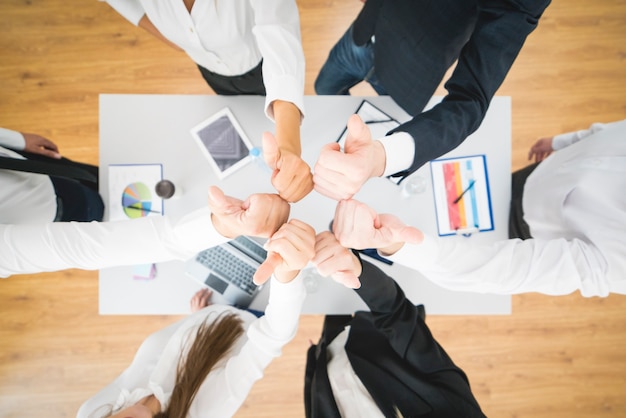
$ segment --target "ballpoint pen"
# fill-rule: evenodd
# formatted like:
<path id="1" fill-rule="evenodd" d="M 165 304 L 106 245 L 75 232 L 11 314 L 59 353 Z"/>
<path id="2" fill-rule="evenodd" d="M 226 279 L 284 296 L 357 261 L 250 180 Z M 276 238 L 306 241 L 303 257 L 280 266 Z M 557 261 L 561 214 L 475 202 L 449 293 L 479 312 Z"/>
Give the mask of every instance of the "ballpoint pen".
<path id="1" fill-rule="evenodd" d="M 469 191 L 474 185 L 475 184 L 475 180 L 471 180 L 469 185 L 468 186 L 453 202 L 455 204 L 456 204 L 461 200 L 465 193 Z"/>
<path id="2" fill-rule="evenodd" d="M 160 211 L 155 211 L 143 208 L 130 205 L 129 206 L 125 206 L 125 208 L 130 209 L 132 209 L 146 212 L 162 214 L 161 213 Z"/>

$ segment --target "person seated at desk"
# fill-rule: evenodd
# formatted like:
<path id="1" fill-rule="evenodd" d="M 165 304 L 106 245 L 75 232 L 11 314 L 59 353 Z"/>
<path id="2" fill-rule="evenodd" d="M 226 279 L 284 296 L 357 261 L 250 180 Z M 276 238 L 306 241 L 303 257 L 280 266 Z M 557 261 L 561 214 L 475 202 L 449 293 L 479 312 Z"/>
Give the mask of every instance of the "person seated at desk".
<path id="1" fill-rule="evenodd" d="M 589 129 L 541 140 L 531 148 L 529 159 L 537 155 L 539 160 L 554 149 L 555 153 L 539 163 L 513 175 L 513 199 L 511 205 L 510 230 L 512 239 L 487 245 L 478 245 L 463 239 L 438 239 L 424 234 L 413 226 L 407 226 L 393 215 L 380 215 L 360 202 L 349 200 L 339 202 L 332 228 L 342 245 L 354 248 L 378 248 L 380 253 L 391 260 L 418 270 L 435 283 L 451 290 L 504 294 L 536 292 L 552 295 L 563 295 L 579 290 L 583 297 L 607 296 L 611 293 L 626 294 L 626 158 L 626 120 L 606 124 L 595 124 Z"/>
<path id="2" fill-rule="evenodd" d="M 495 93 L 502 83 L 529 35 L 536 27 L 550 0 L 447 0 L 427 1 L 405 0 L 366 0 L 357 18 L 331 51 L 315 82 L 315 91 L 321 95 L 347 94 L 350 88 L 363 80 L 368 81 L 378 94 L 391 96 L 413 119 L 390 131 L 385 138 L 359 143 L 346 143 L 346 155 L 342 156 L 336 143 L 332 143 L 322 149 L 318 163 L 314 168 L 316 190 L 336 200 L 351 198 L 370 177 L 391 175 L 405 177 L 419 169 L 423 165 L 455 148 L 480 126 Z M 440 103 L 427 111 L 423 111 L 448 70 L 456 60 L 456 67 L 445 85 L 448 93 Z M 340 182 L 334 172 L 338 172 L 350 179 L 348 183 Z"/>
<path id="3" fill-rule="evenodd" d="M 74 162 L 62 157 L 56 144 L 50 140 L 37 134 L 20 132 L 0 127 L 0 223 L 10 224 L 37 223 L 56 221 L 82 221 L 103 220 L 104 204 L 98 192 L 98 167 Z"/>
<path id="4" fill-rule="evenodd" d="M 452 360 L 434 338 L 425 322 L 425 311 L 423 305 L 416 306 L 408 300 L 396 282 L 372 264 L 361 260 L 356 254 L 340 245 L 332 233 L 326 231 L 317 235 L 314 262 L 319 272 L 351 287 L 359 287 L 355 290 L 371 311 L 345 316 L 326 316 L 322 335 L 318 343 L 308 349 L 305 380 L 305 409 L 307 418 L 358 417 L 451 417 L 468 418 L 485 416 L 472 393 L 467 376 Z"/>
<path id="5" fill-rule="evenodd" d="M 196 63 L 202 75 L 211 88 L 219 95 L 266 95 L 265 114 L 276 123 L 276 135 L 265 134 L 263 140 L 264 157 L 269 167 L 273 170 L 272 183 L 285 200 L 295 202 L 307 195 L 313 188 L 312 176 L 309 165 L 301 159 L 300 124 L 304 114 L 303 100 L 305 64 L 301 41 L 298 9 L 295 0 L 237 1 L 216 2 L 211 0 L 105 0 L 108 4 L 131 23 L 142 28 L 167 44 L 183 51 Z"/>
<path id="6" fill-rule="evenodd" d="M 232 416 L 244 401 L 253 384 L 263 376 L 263 371 L 274 358 L 280 356 L 282 347 L 294 337 L 306 292 L 299 272 L 314 255 L 315 233 L 311 227 L 295 218 L 286 223 L 290 206 L 277 195 L 253 195 L 245 202 L 226 196 L 214 186 L 210 191 L 210 204 L 213 211 L 202 209 L 190 214 L 173 226 L 165 216 L 107 223 L 60 223 L 40 225 L 0 225 L 0 278 L 11 274 L 75 268 L 93 269 L 119 265 L 189 258 L 198 251 L 241 234 L 271 237 L 267 243 L 268 259 L 259 267 L 255 280 L 262 282 L 271 274 L 269 301 L 263 316 L 258 318 L 251 313 L 229 306 L 212 305 L 148 337 L 140 347 L 131 365 L 114 381 L 81 406 L 77 417 L 111 416 L 128 418 L 172 416 L 189 417 Z"/>

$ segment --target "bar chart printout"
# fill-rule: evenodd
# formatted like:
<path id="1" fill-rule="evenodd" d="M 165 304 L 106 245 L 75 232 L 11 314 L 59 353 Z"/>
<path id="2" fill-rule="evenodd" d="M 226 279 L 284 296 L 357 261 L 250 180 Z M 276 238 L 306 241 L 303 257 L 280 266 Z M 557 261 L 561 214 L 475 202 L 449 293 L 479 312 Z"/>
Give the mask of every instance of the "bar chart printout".
<path id="1" fill-rule="evenodd" d="M 485 155 L 471 156 L 434 160 L 430 162 L 437 221 L 439 236 L 461 234 L 468 234 L 493 230 L 493 219 L 486 162 Z"/>

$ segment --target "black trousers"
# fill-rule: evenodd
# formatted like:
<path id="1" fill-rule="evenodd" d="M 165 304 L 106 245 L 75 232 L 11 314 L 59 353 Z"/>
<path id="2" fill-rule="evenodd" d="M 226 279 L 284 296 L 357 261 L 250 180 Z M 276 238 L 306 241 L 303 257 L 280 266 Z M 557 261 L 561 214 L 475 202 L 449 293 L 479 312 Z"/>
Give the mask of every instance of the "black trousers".
<path id="1" fill-rule="evenodd" d="M 53 185 L 57 196 L 57 214 L 54 221 L 61 222 L 77 221 L 79 222 L 102 221 L 104 213 L 104 204 L 99 194 L 97 189 L 83 184 L 78 181 L 72 179 L 50 176 Z"/>
<path id="2" fill-rule="evenodd" d="M 61 222 L 77 221 L 80 222 L 102 221 L 104 213 L 104 204 L 98 190 L 98 183 L 84 180 L 78 180 L 65 177 L 49 176 L 54 188 L 57 199 L 57 213 L 54 221 Z M 27 159 L 49 162 L 53 162 L 56 164 L 75 167 L 85 171 L 91 174 L 98 180 L 99 168 L 96 166 L 77 162 L 64 158 L 57 160 L 53 160 L 42 155 L 25 152 L 18 152 Z"/>
<path id="3" fill-rule="evenodd" d="M 197 65 L 204 79 L 215 92 L 218 95 L 267 95 L 263 81 L 262 68 L 262 60 L 256 67 L 244 74 L 236 76 L 226 76 L 214 73 L 199 65 Z"/>
<path id="4" fill-rule="evenodd" d="M 524 220 L 524 216 L 522 202 L 525 183 L 528 177 L 540 163 L 535 163 L 513 173 L 512 176 L 512 191 L 510 207 L 509 228 L 509 238 L 513 239 L 514 238 L 527 239 L 532 238 L 528 225 Z"/>

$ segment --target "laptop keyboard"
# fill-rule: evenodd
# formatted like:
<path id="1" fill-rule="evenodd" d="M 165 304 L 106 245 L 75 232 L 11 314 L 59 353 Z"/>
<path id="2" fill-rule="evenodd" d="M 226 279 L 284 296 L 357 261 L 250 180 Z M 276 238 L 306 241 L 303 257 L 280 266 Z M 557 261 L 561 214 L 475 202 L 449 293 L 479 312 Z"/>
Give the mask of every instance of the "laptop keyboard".
<path id="1" fill-rule="evenodd" d="M 256 270 L 251 266 L 222 248 L 218 246 L 199 253 L 197 257 L 197 261 L 220 274 L 221 278 L 238 287 L 245 292 L 252 295 L 257 286 L 252 282 L 252 277 Z"/>

